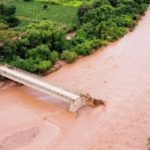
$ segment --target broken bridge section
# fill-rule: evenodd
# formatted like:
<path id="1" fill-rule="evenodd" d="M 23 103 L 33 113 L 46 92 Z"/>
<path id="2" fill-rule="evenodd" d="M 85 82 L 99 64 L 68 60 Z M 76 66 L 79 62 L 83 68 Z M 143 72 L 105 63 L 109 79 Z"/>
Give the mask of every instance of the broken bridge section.
<path id="1" fill-rule="evenodd" d="M 53 85 L 44 80 L 38 76 L 27 72 L 20 69 L 15 68 L 11 66 L 5 65 L 1 65 L 0 68 L 0 75 L 7 78 L 15 81 L 19 83 L 23 84 L 39 91 L 55 97 L 57 97 L 62 100 L 69 103 L 70 104 L 69 109 L 69 111 L 74 112 L 78 110 L 78 109 L 84 105 L 89 104 L 95 104 L 95 101 L 97 101 L 91 98 L 91 97 L 80 94 L 73 91 L 67 90 L 67 89 L 56 86 Z"/>

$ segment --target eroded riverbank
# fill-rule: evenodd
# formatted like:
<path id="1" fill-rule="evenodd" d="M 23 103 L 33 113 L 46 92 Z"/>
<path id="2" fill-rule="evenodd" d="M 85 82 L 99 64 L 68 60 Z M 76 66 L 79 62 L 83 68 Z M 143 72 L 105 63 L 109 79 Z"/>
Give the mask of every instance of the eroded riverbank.
<path id="1" fill-rule="evenodd" d="M 135 31 L 127 35 L 119 41 L 112 44 L 90 56 L 81 59 L 73 64 L 65 66 L 58 71 L 46 77 L 46 79 L 55 84 L 58 84 L 84 93 L 88 93 L 97 98 L 103 98 L 106 102 L 106 107 L 100 107 L 93 109 L 89 107 L 85 107 L 79 111 L 79 115 L 73 114 L 67 111 L 67 105 L 57 99 L 55 99 L 24 86 L 18 87 L 8 87 L 10 88 L 0 90 L 0 150 L 78 150 L 146 150 L 147 139 L 150 135 L 150 113 L 149 109 L 150 103 L 150 49 L 149 41 L 150 37 L 150 8 L 145 16 L 140 22 Z"/>

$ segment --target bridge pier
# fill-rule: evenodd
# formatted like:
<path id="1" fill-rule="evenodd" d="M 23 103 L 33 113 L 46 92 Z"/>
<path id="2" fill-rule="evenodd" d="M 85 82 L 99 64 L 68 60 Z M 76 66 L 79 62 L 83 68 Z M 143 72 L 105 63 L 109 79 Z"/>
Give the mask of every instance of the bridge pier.
<path id="1" fill-rule="evenodd" d="M 86 101 L 82 99 L 75 101 L 71 101 L 69 109 L 69 111 L 74 112 L 75 112 L 80 108 L 85 105 L 86 105 Z"/>

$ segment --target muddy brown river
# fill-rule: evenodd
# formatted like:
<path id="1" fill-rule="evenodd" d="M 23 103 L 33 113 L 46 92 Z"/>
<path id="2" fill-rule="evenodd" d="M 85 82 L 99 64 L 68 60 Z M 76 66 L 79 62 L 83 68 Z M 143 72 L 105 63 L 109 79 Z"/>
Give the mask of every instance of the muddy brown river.
<path id="1" fill-rule="evenodd" d="M 24 86 L 13 86 L 5 87 L 0 89 L 0 150 L 147 150 L 147 138 L 150 137 L 150 7 L 145 16 L 139 23 L 134 32 L 130 33 L 120 40 L 98 51 L 92 55 L 81 59 L 70 65 L 66 65 L 58 71 L 44 78 L 54 84 L 57 84 L 84 93 L 88 93 L 94 97 L 103 99 L 106 103 L 106 107 L 91 108 L 87 106 L 79 110 L 79 113 L 71 113 L 67 111 L 68 105 L 59 100 Z"/>

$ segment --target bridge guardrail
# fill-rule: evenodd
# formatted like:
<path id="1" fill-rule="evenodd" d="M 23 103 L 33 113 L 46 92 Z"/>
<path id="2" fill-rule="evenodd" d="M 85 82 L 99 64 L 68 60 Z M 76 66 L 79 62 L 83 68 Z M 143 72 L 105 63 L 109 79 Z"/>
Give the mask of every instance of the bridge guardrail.
<path id="1" fill-rule="evenodd" d="M 14 67 L 11 66 L 7 64 L 6 64 L 2 66 L 5 66 L 13 70 L 19 71 L 25 74 L 26 75 L 28 75 L 34 77 L 43 82 L 47 84 L 47 83 L 51 84 L 51 85 L 62 89 L 75 94 L 81 96 L 81 93 L 73 91 L 74 90 L 69 90 L 62 86 L 54 84 L 52 84 L 49 82 L 42 79 L 37 75 L 30 73 L 21 69 Z"/>

